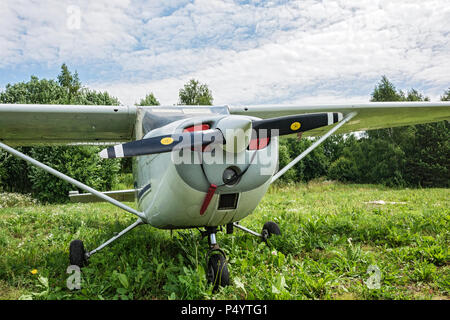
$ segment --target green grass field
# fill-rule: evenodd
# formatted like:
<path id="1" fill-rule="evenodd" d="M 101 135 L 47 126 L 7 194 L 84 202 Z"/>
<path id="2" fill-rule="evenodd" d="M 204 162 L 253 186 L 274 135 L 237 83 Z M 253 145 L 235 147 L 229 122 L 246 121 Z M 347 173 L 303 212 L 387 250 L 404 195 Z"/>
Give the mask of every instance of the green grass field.
<path id="1" fill-rule="evenodd" d="M 283 235 L 270 238 L 268 245 L 248 234 L 236 229 L 232 236 L 221 232 L 217 234 L 218 243 L 227 254 L 232 285 L 213 293 L 205 278 L 207 240 L 196 230 L 168 231 L 155 229 L 147 225 L 139 227 L 92 257 L 88 266 L 82 269 L 81 290 L 70 291 L 66 286 L 69 242 L 81 238 L 90 250 L 135 221 L 135 217 L 108 204 L 37 205 L 25 197 L 0 194 L 0 299 L 258 299 L 448 299 L 450 287 L 449 248 L 450 216 L 449 189 L 395 189 L 371 185 L 347 185 L 323 182 L 314 182 L 292 186 L 273 186 L 253 214 L 240 223 L 259 232 L 264 222 L 271 220 L 278 223 Z M 398 203 L 381 205 L 365 203 L 375 200 Z M 380 272 L 369 273 L 373 268 Z"/>

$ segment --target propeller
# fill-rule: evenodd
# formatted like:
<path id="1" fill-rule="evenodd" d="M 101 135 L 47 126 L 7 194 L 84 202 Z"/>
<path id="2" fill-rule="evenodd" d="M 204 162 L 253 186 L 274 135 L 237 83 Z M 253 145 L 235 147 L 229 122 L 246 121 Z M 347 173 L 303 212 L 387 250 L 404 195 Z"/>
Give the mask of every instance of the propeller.
<path id="1" fill-rule="evenodd" d="M 321 113 L 297 115 L 257 120 L 252 123 L 254 131 L 258 135 L 262 132 L 259 130 L 267 130 L 267 136 L 269 136 L 272 130 L 278 130 L 278 136 L 311 130 L 317 128 L 337 123 L 343 119 L 342 113 L 334 112 L 327 112 L 325 113 Z M 253 136 L 252 139 L 256 137 Z"/>
<path id="2" fill-rule="evenodd" d="M 101 158 L 120 158 L 163 153 L 184 148 L 192 148 L 217 144 L 226 145 L 227 139 L 229 146 L 226 151 L 237 153 L 247 148 L 251 140 L 256 139 L 266 131 L 266 139 L 273 133 L 272 130 L 278 130 L 278 135 L 284 135 L 311 130 L 317 128 L 333 124 L 339 122 L 343 117 L 342 113 L 332 112 L 297 115 L 258 120 L 252 121 L 248 118 L 240 116 L 229 116 L 222 119 L 217 123 L 217 128 L 199 131 L 193 131 L 174 134 L 163 135 L 130 142 L 103 149 L 99 154 Z M 238 137 L 244 142 L 239 144 L 236 141 Z"/>
<path id="3" fill-rule="evenodd" d="M 103 149 L 99 154 L 101 158 L 120 158 L 154 154 L 167 152 L 184 148 L 196 147 L 219 143 L 222 144 L 224 139 L 220 130 L 213 129 L 209 130 L 164 135 L 130 142 Z"/>

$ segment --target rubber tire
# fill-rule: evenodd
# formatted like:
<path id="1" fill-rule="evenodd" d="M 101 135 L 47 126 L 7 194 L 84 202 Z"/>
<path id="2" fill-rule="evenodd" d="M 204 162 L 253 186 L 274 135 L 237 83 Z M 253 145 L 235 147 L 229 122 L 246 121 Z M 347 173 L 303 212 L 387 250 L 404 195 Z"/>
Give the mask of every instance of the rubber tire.
<path id="1" fill-rule="evenodd" d="M 277 235 L 281 235 L 281 232 L 279 227 L 275 222 L 269 221 L 265 223 L 262 229 L 262 235 L 267 234 L 267 238 L 271 238 L 269 237 L 273 234 Z"/>
<path id="2" fill-rule="evenodd" d="M 208 283 L 212 283 L 214 285 L 213 292 L 217 291 L 220 286 L 224 287 L 229 285 L 229 272 L 227 267 L 227 263 L 225 257 L 221 254 L 214 254 L 210 256 L 208 261 L 207 272 L 207 277 Z"/>
<path id="3" fill-rule="evenodd" d="M 233 234 L 234 228 L 234 227 L 233 223 L 230 223 L 226 225 L 226 234 Z"/>
<path id="4" fill-rule="evenodd" d="M 83 242 L 80 240 L 73 240 L 70 244 L 69 250 L 69 254 L 70 264 L 72 265 L 76 265 L 81 268 L 87 264 L 87 262 L 85 254 L 86 253 Z"/>

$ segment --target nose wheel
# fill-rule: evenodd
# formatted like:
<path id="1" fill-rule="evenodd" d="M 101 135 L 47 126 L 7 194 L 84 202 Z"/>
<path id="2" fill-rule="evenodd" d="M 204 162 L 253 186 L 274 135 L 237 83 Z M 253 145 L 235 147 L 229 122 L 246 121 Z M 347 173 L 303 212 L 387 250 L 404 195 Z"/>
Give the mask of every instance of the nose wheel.
<path id="1" fill-rule="evenodd" d="M 221 253 L 214 253 L 216 254 L 211 254 L 208 260 L 207 269 L 207 281 L 213 285 L 213 292 L 217 291 L 221 285 L 223 287 L 229 285 L 229 273 L 225 256 Z"/>
<path id="2" fill-rule="evenodd" d="M 223 250 L 222 251 L 216 241 L 216 237 L 217 227 L 207 227 L 203 235 L 208 236 L 209 250 L 207 257 L 207 282 L 213 285 L 213 292 L 215 292 L 221 287 L 228 286 L 230 281 L 229 280 L 229 273 L 227 265 L 226 256 Z"/>

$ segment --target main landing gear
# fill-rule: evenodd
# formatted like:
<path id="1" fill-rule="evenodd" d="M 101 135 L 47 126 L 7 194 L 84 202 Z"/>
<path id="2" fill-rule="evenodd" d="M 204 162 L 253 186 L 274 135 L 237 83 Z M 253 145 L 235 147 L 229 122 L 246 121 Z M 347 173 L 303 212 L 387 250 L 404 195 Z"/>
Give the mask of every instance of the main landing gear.
<path id="1" fill-rule="evenodd" d="M 69 251 L 69 255 L 70 265 L 75 265 L 81 268 L 82 267 L 88 264 L 86 253 L 83 242 L 80 240 L 73 240 L 70 244 Z"/>
<path id="2" fill-rule="evenodd" d="M 231 230 L 232 233 L 232 228 L 235 227 L 253 235 L 259 237 L 265 242 L 267 242 L 267 239 L 271 237 L 272 234 L 278 235 L 282 235 L 279 227 L 275 222 L 269 221 L 264 224 L 264 225 L 260 234 L 247 228 L 242 226 L 237 222 L 231 223 L 229 227 L 227 224 L 227 230 Z"/>
<path id="3" fill-rule="evenodd" d="M 80 240 L 74 240 L 70 243 L 69 252 L 70 265 L 75 265 L 81 268 L 82 267 L 88 265 L 88 260 L 91 256 L 104 248 L 108 245 L 122 236 L 132 230 L 136 227 L 144 223 L 140 217 L 137 221 L 126 228 L 113 237 L 108 240 L 95 249 L 89 252 L 85 250 L 84 243 Z"/>
<path id="4" fill-rule="evenodd" d="M 201 231 L 203 236 L 207 236 L 209 249 L 207 255 L 207 265 L 206 274 L 208 283 L 213 284 L 213 292 L 217 291 L 220 287 L 228 286 L 230 283 L 230 279 L 225 252 L 220 248 L 216 240 L 217 227 L 206 227 L 206 231 Z M 87 265 L 89 257 L 102 249 L 139 225 L 143 223 L 141 219 L 138 219 L 137 221 L 95 249 L 89 252 L 85 250 L 84 243 L 80 240 L 73 240 L 70 244 L 69 257 L 71 265 L 76 265 L 81 268 Z M 226 225 L 226 234 L 232 234 L 235 227 L 260 238 L 266 242 L 269 237 L 274 234 L 279 235 L 281 234 L 280 229 L 276 223 L 269 221 L 264 224 L 264 225 L 260 234 L 242 226 L 236 222 Z"/>
<path id="5" fill-rule="evenodd" d="M 213 292 L 218 290 L 219 286 L 228 286 L 230 281 L 225 252 L 218 246 L 216 239 L 217 227 L 206 227 L 206 231 L 202 231 L 202 235 L 208 237 L 209 250 L 207 256 L 207 282 L 213 284 Z M 234 226 L 235 227 L 260 238 L 265 242 L 270 238 L 272 234 L 279 235 L 281 234 L 280 227 L 274 222 L 270 221 L 265 223 L 260 234 L 242 226 L 235 222 L 226 225 L 226 233 L 229 234 L 233 233 Z"/>

